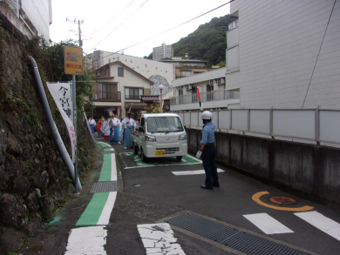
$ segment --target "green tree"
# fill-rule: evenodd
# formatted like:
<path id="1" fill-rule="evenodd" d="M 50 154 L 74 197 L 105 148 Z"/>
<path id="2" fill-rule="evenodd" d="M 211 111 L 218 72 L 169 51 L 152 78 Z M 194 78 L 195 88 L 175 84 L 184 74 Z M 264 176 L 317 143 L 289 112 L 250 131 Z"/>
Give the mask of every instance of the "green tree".
<path id="1" fill-rule="evenodd" d="M 65 74 L 64 69 L 64 46 L 72 46 L 77 47 L 76 42 L 72 40 L 67 40 L 66 42 L 54 43 L 46 47 L 46 51 L 51 63 L 54 81 L 59 81 L 57 82 L 66 81 L 72 81 L 73 75 Z M 76 94 L 77 112 L 77 116 L 81 116 L 83 108 L 93 108 L 93 103 L 88 99 L 91 99 L 93 95 L 93 81 L 94 75 L 89 71 L 91 70 L 84 69 L 84 73 L 82 76 L 78 75 L 76 77 Z"/>
<path id="2" fill-rule="evenodd" d="M 175 56 L 184 56 L 185 53 L 188 53 L 190 58 L 195 59 L 205 60 L 209 61 L 207 66 L 215 65 L 221 62 L 225 61 L 225 51 L 227 47 L 226 37 L 226 33 L 228 29 L 228 25 L 231 21 L 230 15 L 226 15 L 226 16 L 218 18 L 214 18 L 208 23 L 200 25 L 195 31 L 184 38 L 181 38 L 177 43 L 173 44 L 174 52 Z"/>

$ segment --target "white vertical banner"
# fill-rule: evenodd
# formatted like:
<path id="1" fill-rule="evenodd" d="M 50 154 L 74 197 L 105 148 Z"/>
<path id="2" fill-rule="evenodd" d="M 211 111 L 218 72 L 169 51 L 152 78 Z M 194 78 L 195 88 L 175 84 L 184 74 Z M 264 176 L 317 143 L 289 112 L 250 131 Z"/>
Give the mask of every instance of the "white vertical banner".
<path id="1" fill-rule="evenodd" d="M 71 95 L 71 91 L 70 84 L 68 83 L 47 83 L 48 88 L 61 114 L 67 127 L 71 143 L 72 155 L 72 161 L 74 164 L 75 160 L 75 148 L 76 140 L 75 131 L 72 119 L 73 117 L 73 109 Z"/>

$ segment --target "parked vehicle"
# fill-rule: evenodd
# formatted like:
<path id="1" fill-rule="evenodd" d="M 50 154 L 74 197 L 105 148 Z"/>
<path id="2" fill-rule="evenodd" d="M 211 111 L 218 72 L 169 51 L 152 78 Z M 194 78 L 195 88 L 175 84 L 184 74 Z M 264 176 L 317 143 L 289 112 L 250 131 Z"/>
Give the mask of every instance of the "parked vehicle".
<path id="1" fill-rule="evenodd" d="M 183 155 L 186 155 L 188 151 L 187 140 L 187 135 L 181 119 L 179 115 L 170 113 L 160 113 L 156 114 L 142 114 L 138 131 L 132 135 L 134 151 L 135 155 L 139 154 L 143 162 L 146 162 L 148 158 L 153 158 L 176 157 L 177 161 L 181 161 Z"/>

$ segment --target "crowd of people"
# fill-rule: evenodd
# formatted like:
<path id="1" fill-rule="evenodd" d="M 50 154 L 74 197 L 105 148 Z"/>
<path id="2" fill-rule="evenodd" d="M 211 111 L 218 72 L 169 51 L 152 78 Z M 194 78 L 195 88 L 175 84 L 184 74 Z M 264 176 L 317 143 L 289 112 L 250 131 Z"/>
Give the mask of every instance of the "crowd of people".
<path id="1" fill-rule="evenodd" d="M 103 116 L 96 122 L 93 117 L 89 117 L 89 124 L 93 135 L 97 131 L 98 137 L 102 137 L 107 140 L 111 143 L 115 144 L 119 144 L 124 143 L 124 149 L 132 148 L 133 144 L 131 138 L 131 134 L 136 131 L 136 122 L 132 117 L 132 113 L 128 112 L 125 118 L 121 118 L 121 116 L 117 117 L 114 113 L 110 112 L 110 117 L 106 118 Z"/>

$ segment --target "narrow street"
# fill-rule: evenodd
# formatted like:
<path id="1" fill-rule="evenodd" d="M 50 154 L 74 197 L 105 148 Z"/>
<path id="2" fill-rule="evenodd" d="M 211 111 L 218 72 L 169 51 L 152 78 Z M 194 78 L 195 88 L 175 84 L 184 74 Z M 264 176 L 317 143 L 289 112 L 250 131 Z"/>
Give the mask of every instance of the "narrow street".
<path id="1" fill-rule="evenodd" d="M 144 224 L 169 223 L 180 246 L 185 254 L 262 254 L 273 254 L 270 249 L 276 249 L 276 254 L 286 254 L 290 252 L 294 254 L 337 254 L 340 246 L 339 228 L 340 216 L 337 210 L 315 202 L 307 200 L 265 184 L 259 181 L 230 169 L 219 165 L 219 175 L 221 187 L 210 190 L 204 190 L 199 187 L 204 181 L 205 177 L 202 164 L 193 157 L 184 157 L 181 164 L 172 159 L 149 160 L 148 164 L 140 162 L 139 157 L 134 155 L 132 150 L 124 150 L 123 145 L 114 145 L 118 170 L 118 189 L 117 198 L 107 228 L 107 242 L 105 248 L 108 254 L 145 254 L 145 249 L 138 228 Z M 234 235 L 238 235 L 237 239 L 240 244 L 236 246 L 228 242 Z M 225 231 L 233 231 L 229 236 Z"/>

